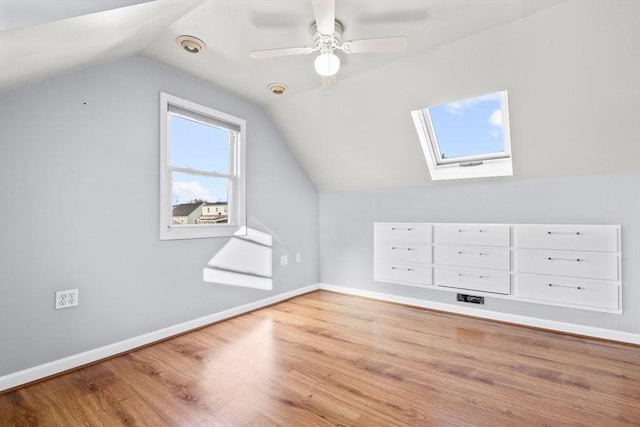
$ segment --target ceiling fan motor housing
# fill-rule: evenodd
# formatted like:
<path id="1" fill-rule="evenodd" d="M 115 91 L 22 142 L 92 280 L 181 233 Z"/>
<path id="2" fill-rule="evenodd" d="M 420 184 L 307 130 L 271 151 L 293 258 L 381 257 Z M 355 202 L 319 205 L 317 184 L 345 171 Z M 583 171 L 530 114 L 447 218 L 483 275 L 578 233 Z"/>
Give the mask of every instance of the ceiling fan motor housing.
<path id="1" fill-rule="evenodd" d="M 331 52 L 337 48 L 340 44 L 342 42 L 343 26 L 337 19 L 334 23 L 334 34 L 321 34 L 318 30 L 316 22 L 311 26 L 311 32 L 314 43 L 321 53 Z"/>

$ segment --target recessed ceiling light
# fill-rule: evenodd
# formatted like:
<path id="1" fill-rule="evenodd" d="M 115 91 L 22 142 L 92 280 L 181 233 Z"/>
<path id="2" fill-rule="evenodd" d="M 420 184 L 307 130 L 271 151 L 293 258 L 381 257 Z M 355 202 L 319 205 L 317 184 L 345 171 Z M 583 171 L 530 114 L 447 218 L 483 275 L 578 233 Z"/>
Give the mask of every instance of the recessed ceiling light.
<path id="1" fill-rule="evenodd" d="M 181 35 L 176 38 L 176 41 L 179 46 L 187 52 L 196 54 L 203 50 L 206 46 L 205 42 L 200 39 L 190 35 Z"/>
<path id="2" fill-rule="evenodd" d="M 285 84 L 281 83 L 272 83 L 267 86 L 270 91 L 274 94 L 279 95 L 281 95 L 285 93 L 288 87 Z"/>

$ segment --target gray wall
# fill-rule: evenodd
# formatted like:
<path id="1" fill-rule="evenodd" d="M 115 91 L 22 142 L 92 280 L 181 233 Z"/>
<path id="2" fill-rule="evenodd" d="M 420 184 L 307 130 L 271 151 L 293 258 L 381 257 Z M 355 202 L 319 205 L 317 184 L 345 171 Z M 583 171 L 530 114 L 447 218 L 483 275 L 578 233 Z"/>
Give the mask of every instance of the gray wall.
<path id="1" fill-rule="evenodd" d="M 505 179 L 480 182 L 452 182 L 422 187 L 320 193 L 320 282 L 446 303 L 455 304 L 455 293 L 373 282 L 373 222 L 447 222 L 502 223 L 617 224 L 622 225 L 623 315 L 611 314 L 512 301 L 496 298 L 486 298 L 484 309 L 627 332 L 640 333 L 640 213 L 640 174 L 524 180 Z"/>
<path id="2" fill-rule="evenodd" d="M 132 58 L 67 74 L 44 82 L 0 93 L 0 376 L 278 294 L 318 282 L 318 192 L 294 158 L 279 133 L 261 109 L 232 94 L 176 72 L 143 58 Z M 271 234 L 274 239 L 274 261 L 282 254 L 302 253 L 302 264 L 291 263 L 284 269 L 274 262 L 274 290 L 266 291 L 203 283 L 201 270 L 228 238 L 166 241 L 158 240 L 159 156 L 159 94 L 160 90 L 247 119 L 248 226 Z M 54 311 L 55 290 L 79 288 L 79 307 Z"/>

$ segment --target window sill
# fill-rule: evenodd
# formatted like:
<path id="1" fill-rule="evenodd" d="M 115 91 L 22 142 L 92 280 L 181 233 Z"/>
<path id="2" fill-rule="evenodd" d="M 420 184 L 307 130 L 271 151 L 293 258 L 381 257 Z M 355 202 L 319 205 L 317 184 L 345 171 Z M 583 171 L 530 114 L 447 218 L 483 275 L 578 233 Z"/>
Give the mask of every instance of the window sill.
<path id="1" fill-rule="evenodd" d="M 161 228 L 160 233 L 160 240 L 174 240 L 183 239 L 206 238 L 231 237 L 242 235 L 243 234 L 238 234 L 244 227 L 236 225 L 223 226 L 219 225 L 214 227 L 182 225 L 184 226 Z"/>
<path id="2" fill-rule="evenodd" d="M 513 172 L 511 158 L 506 159 L 484 160 L 483 163 L 475 166 L 461 167 L 460 164 L 442 165 L 434 166 L 427 160 L 429 170 L 432 180 L 445 180 L 460 179 L 483 178 L 491 177 L 512 176 Z"/>

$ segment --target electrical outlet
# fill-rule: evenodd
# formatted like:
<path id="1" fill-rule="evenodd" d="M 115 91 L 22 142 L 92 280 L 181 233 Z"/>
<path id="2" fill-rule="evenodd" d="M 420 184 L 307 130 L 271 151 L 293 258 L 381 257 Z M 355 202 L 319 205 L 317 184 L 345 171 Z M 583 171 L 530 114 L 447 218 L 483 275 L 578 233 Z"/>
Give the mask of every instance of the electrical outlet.
<path id="1" fill-rule="evenodd" d="M 282 257 L 281 255 L 281 266 L 284 266 L 288 264 L 288 257 L 287 255 L 283 255 Z"/>
<path id="2" fill-rule="evenodd" d="M 79 303 L 78 299 L 79 295 L 79 289 L 73 289 L 71 290 L 57 291 L 55 299 L 55 309 L 60 309 L 72 307 L 77 306 Z"/>
<path id="3" fill-rule="evenodd" d="M 299 253 L 297 254 L 296 255 L 296 262 L 299 263 L 301 262 L 301 254 Z"/>

